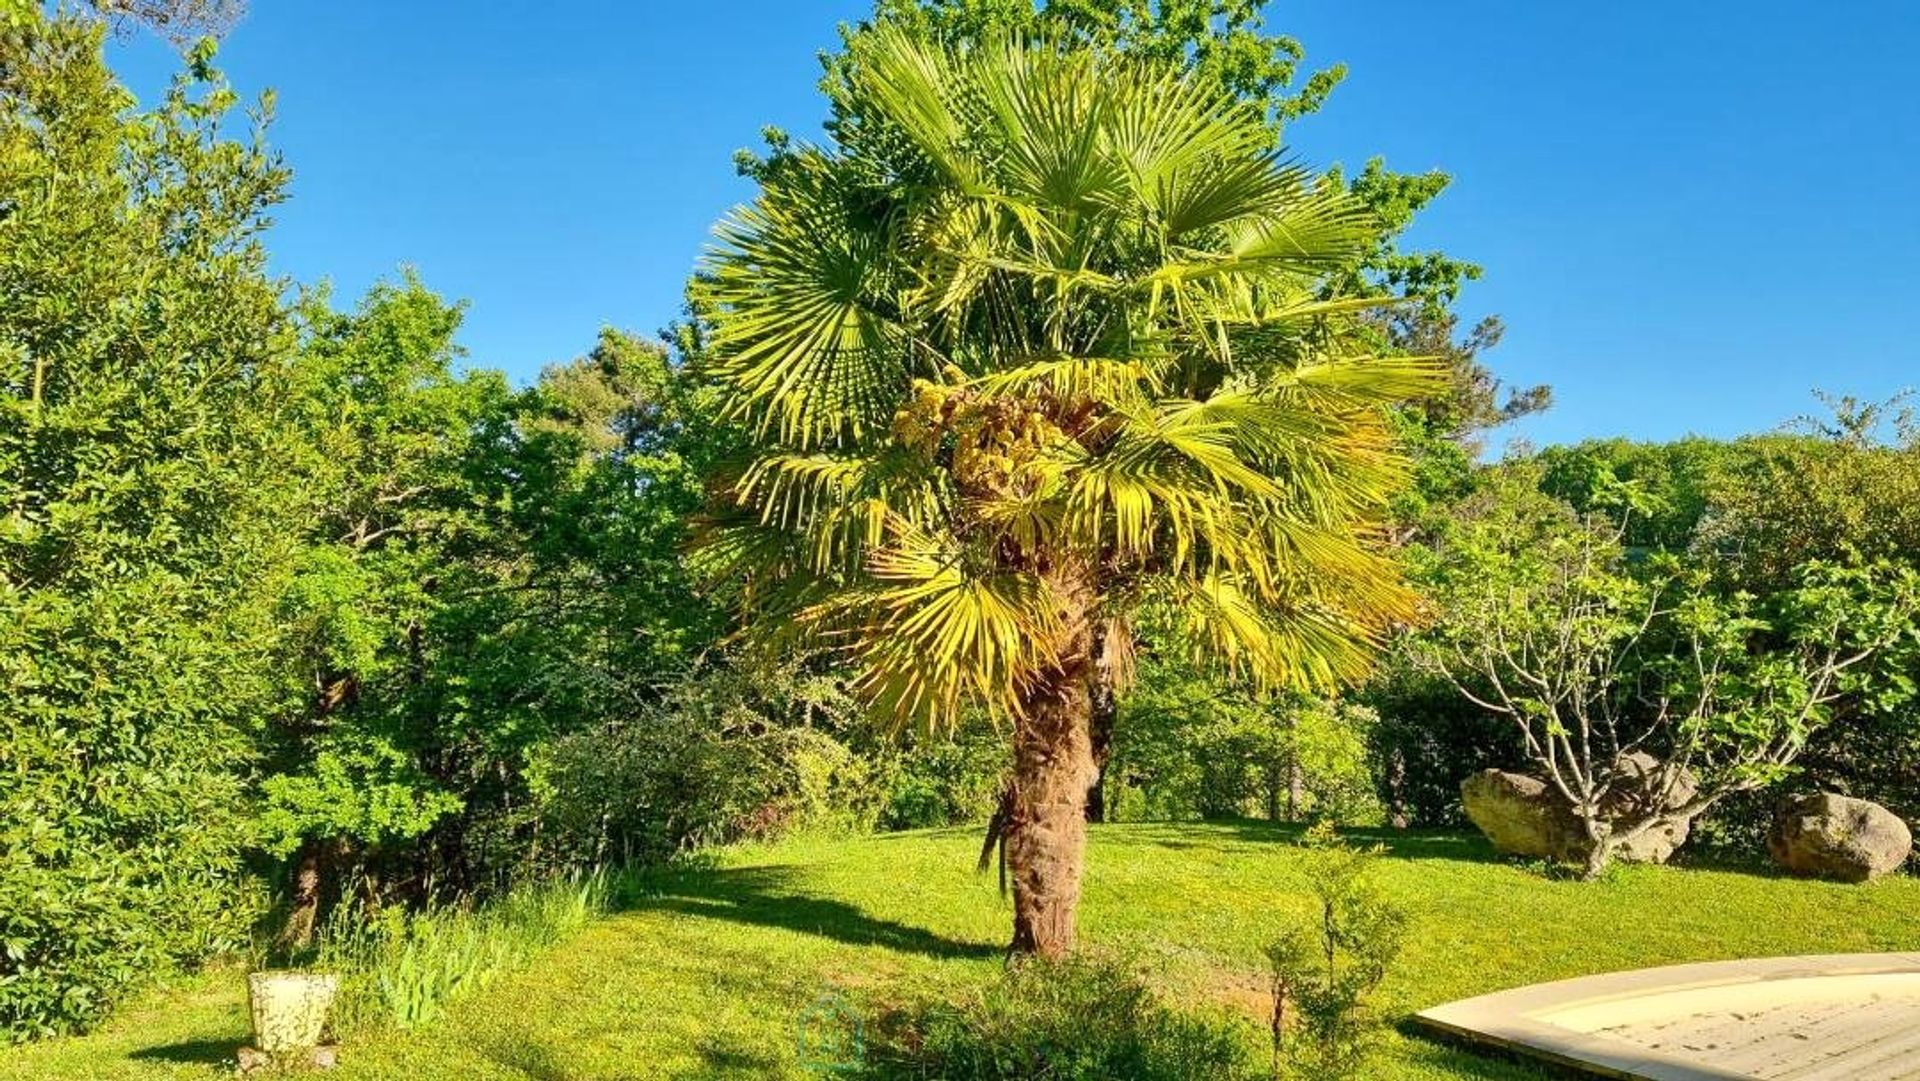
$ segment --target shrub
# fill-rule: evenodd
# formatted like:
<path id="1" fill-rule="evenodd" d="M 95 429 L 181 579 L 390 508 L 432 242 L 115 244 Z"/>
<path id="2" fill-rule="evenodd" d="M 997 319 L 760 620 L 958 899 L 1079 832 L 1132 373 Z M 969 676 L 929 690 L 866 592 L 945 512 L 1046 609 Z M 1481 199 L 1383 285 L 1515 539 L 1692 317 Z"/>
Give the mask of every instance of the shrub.
<path id="1" fill-rule="evenodd" d="M 885 801 L 878 824 L 884 829 L 899 830 L 976 823 L 988 819 L 994 812 L 1009 763 L 1004 738 L 990 731 L 974 731 L 949 739 L 926 739 L 884 758 L 888 766 L 885 788 Z"/>
<path id="2" fill-rule="evenodd" d="M 1416 669 L 1405 648 L 1393 650 L 1360 695 L 1381 719 L 1368 735 L 1374 783 L 1387 823 L 1396 827 L 1456 827 L 1466 824 L 1461 806 L 1461 782 L 1488 767 L 1504 768 L 1524 756 L 1524 744 L 1512 724 L 1463 697 L 1452 683 Z"/>
<path id="3" fill-rule="evenodd" d="M 932 1006 L 900 1021 L 884 1034 L 868 1075 L 887 1078 L 937 1078 L 949 1081 L 1103 1081 L 1117 1077 L 1138 1081 L 1223 1081 L 1257 1076 L 1248 1058 L 1247 1026 L 1227 1016 L 1178 1011 L 1161 1002 L 1137 976 L 1117 964 L 1081 958 L 1058 962 L 1028 960 L 1016 966 L 974 998 L 958 1006 Z"/>
<path id="4" fill-rule="evenodd" d="M 1290 930 L 1267 948 L 1272 974 L 1273 1009 L 1270 1028 L 1275 1076 L 1327 1081 L 1358 1076 L 1383 1029 L 1373 998 L 1399 952 L 1406 933 L 1407 915 L 1383 896 L 1369 879 L 1378 849 L 1359 850 L 1341 842 L 1329 823 L 1308 831 L 1305 875 L 1317 909 L 1309 925 Z"/>
<path id="5" fill-rule="evenodd" d="M 100 30 L 57 6 L 10 3 L 0 28 L 0 404 L 0 916 L 0 1041 L 87 1027 L 144 975 L 238 943 L 249 917 L 239 866 L 248 835 L 241 784 L 249 753 L 243 734 L 268 700 L 260 659 L 273 629 L 257 583 L 274 577 L 281 542 L 270 518 L 274 459 L 258 390 L 279 364 L 279 292 L 254 237 L 286 174 L 259 144 L 226 138 L 232 95 L 200 49 L 157 107 L 141 112 L 104 65 Z"/>
<path id="6" fill-rule="evenodd" d="M 795 668 L 716 664 L 695 670 L 667 689 L 661 700 L 630 715 L 554 741 L 534 758 L 528 782 L 538 804 L 548 864 L 572 868 L 657 863 L 698 846 L 745 838 L 768 837 L 799 828 L 869 828 L 878 817 L 881 797 L 872 764 L 849 748 L 854 711 L 835 681 Z"/>
<path id="7" fill-rule="evenodd" d="M 1293 821 L 1330 817 L 1353 825 L 1380 821 L 1367 736 L 1378 722 L 1372 710 L 1357 704 L 1302 694 L 1260 696 L 1234 686 L 1177 659 L 1151 658 L 1141 664 L 1140 683 L 1122 705 L 1105 782 L 1115 819 L 1207 819 L 1253 817 Z"/>

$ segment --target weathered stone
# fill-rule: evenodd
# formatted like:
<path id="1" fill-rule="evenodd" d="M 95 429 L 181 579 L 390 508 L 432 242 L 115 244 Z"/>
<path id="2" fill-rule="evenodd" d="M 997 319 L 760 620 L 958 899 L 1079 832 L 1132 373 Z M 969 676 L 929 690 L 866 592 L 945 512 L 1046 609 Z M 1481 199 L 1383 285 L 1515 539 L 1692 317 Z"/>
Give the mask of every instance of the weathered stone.
<path id="1" fill-rule="evenodd" d="M 1644 751 L 1635 751 L 1616 758 L 1616 767 L 1622 779 L 1604 805 L 1611 810 L 1629 812 L 1641 810 L 1653 802 L 1653 789 L 1659 780 L 1659 774 L 1664 765 L 1660 759 Z M 1698 783 L 1692 772 L 1682 768 L 1672 782 L 1671 788 L 1665 795 L 1662 810 L 1670 811 L 1683 807 L 1698 794 Z"/>
<path id="2" fill-rule="evenodd" d="M 1504 853 L 1576 863 L 1584 862 L 1593 845 L 1584 826 L 1566 799 L 1546 781 L 1531 776 L 1490 769 L 1468 778 L 1461 787 L 1466 816 Z M 1661 800 L 1654 791 L 1663 763 L 1644 752 L 1636 752 L 1619 758 L 1620 779 L 1602 804 L 1604 817 L 1618 824 L 1640 818 L 1658 804 L 1662 813 L 1683 808 L 1698 792 L 1696 778 L 1683 770 Z M 1690 836 L 1690 820 L 1680 817 L 1655 826 L 1618 844 L 1614 857 L 1631 862 L 1664 863 Z"/>
<path id="3" fill-rule="evenodd" d="M 1879 804 L 1831 793 L 1816 793 L 1790 798 L 1781 806 L 1769 834 L 1769 850 L 1776 862 L 1794 874 L 1863 883 L 1898 869 L 1913 851 L 1913 837 L 1907 824 Z"/>
<path id="4" fill-rule="evenodd" d="M 1690 835 L 1691 821 L 1686 819 L 1675 819 L 1662 822 L 1618 844 L 1614 851 L 1614 857 L 1627 862 L 1665 864 L 1677 849 L 1685 844 Z"/>
<path id="5" fill-rule="evenodd" d="M 1643 751 L 1623 755 L 1615 761 L 1620 777 L 1614 789 L 1602 803 L 1604 815 L 1616 822 L 1638 819 L 1657 805 L 1661 812 L 1672 812 L 1684 807 L 1698 794 L 1697 780 L 1690 771 L 1680 770 L 1662 799 L 1656 791 L 1664 764 L 1656 757 Z M 1630 862 L 1665 864 L 1690 835 L 1691 821 L 1686 818 L 1674 818 L 1661 823 L 1621 843 L 1614 853 L 1617 858 Z"/>
<path id="6" fill-rule="evenodd" d="M 1463 808 L 1468 818 L 1504 853 L 1546 859 L 1564 859 L 1584 842 L 1584 828 L 1560 794 L 1538 778 L 1489 768 L 1462 783 Z"/>

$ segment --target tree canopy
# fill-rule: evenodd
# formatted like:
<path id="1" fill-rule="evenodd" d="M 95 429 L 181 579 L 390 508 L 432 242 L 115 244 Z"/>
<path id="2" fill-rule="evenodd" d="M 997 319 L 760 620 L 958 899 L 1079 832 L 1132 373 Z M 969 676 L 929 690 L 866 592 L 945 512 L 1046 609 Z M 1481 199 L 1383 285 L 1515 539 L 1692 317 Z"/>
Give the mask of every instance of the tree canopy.
<path id="1" fill-rule="evenodd" d="M 1381 406 L 1428 391 L 1436 374 L 1423 360 L 1366 356 L 1351 317 L 1368 303 L 1326 298 L 1323 282 L 1363 252 L 1374 230 L 1360 203 L 1279 157 L 1262 113 L 1175 66 L 1021 41 L 949 49 L 890 24 L 853 39 L 854 81 L 868 111 L 901 137 L 874 155 L 854 144 L 794 150 L 762 175 L 761 197 L 728 220 L 701 294 L 715 326 L 708 368 L 761 445 L 705 543 L 712 579 L 732 583 L 749 624 L 831 648 L 853 666 L 853 686 L 898 722 L 951 722 L 967 702 L 1013 720 L 1016 745 L 1015 831 L 1038 831 L 1056 790 L 1086 785 L 1084 708 L 1093 667 L 1131 665 L 1133 610 L 1155 601 L 1172 606 L 1184 641 L 1263 685 L 1333 688 L 1364 673 L 1367 641 L 1412 608 L 1391 560 L 1371 548 L 1386 501 L 1405 473 Z M 1019 925 L 1015 943 L 1057 952 L 1071 932 L 1071 885 L 1032 879 L 1024 894 L 1068 899 L 1051 930 Z M 1021 741 L 1065 744 L 1066 779 L 1019 775 Z"/>

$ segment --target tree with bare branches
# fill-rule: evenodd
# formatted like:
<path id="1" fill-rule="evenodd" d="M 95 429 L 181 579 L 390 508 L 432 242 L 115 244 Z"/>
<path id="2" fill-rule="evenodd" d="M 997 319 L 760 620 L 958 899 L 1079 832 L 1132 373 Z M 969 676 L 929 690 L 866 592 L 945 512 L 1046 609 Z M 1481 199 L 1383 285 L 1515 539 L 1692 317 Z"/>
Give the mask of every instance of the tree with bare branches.
<path id="1" fill-rule="evenodd" d="M 246 12 L 246 0 L 88 0 L 88 6 L 116 27 L 140 26 L 151 30 L 178 46 L 185 46 L 204 38 L 221 38 L 233 29 Z"/>
<path id="2" fill-rule="evenodd" d="M 1516 469 L 1440 541 L 1426 570 L 1440 617 L 1419 642 L 1418 654 L 1480 707 L 1513 721 L 1534 768 L 1582 824 L 1587 874 L 1598 875 L 1622 848 L 1652 831 L 1689 821 L 1735 793 L 1764 787 L 1787 774 L 1812 733 L 1832 721 L 1871 656 L 1914 632 L 1914 615 L 1920 611 L 1920 577 L 1907 568 L 1806 563 L 1790 587 L 1766 596 L 1715 591 L 1703 574 L 1667 556 L 1635 558 L 1620 541 L 1636 493 L 1623 489 L 1616 516 L 1584 518 L 1533 488 Z"/>

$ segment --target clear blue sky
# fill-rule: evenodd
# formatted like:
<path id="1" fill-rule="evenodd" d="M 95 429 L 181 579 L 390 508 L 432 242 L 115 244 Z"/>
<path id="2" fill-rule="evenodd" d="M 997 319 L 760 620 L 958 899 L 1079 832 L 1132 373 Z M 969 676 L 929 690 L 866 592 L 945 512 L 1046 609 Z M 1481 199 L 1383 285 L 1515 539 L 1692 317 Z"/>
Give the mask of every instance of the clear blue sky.
<path id="1" fill-rule="evenodd" d="M 1646 439 L 1765 430 L 1813 407 L 1812 388 L 1881 397 L 1920 381 L 1920 181 L 1920 5 L 1911 0 L 1706 0 L 1581 4 L 1525 0 L 1297 0 L 1272 6 L 1269 24 L 1302 38 L 1314 62 L 1347 61 L 1352 73 L 1325 110 L 1292 130 L 1294 148 L 1311 161 L 1358 163 L 1376 153 L 1401 170 L 1447 169 L 1456 185 L 1416 228 L 1415 241 L 1484 263 L 1488 275 L 1464 298 L 1467 314 L 1501 313 L 1511 332 L 1489 361 L 1511 383 L 1551 382 L 1559 404 L 1515 433 L 1541 443 L 1617 434 Z M 297 173 L 271 242 L 278 270 L 302 280 L 332 279 L 344 299 L 410 263 L 440 292 L 472 302 L 464 339 L 473 360 L 527 380 L 542 364 L 578 354 L 607 323 L 651 332 L 676 315 L 682 285 L 716 217 L 747 195 L 728 158 L 771 122 L 806 137 L 818 132 L 817 51 L 833 42 L 835 23 L 864 13 L 863 0 L 740 0 L 475 4 L 438 0 L 253 0 L 254 10 L 223 49 L 223 64 L 243 91 L 279 90 L 277 141 Z M 121 67 L 143 93 L 155 87 L 169 57 L 155 41 L 134 39 L 116 47 Z"/>

